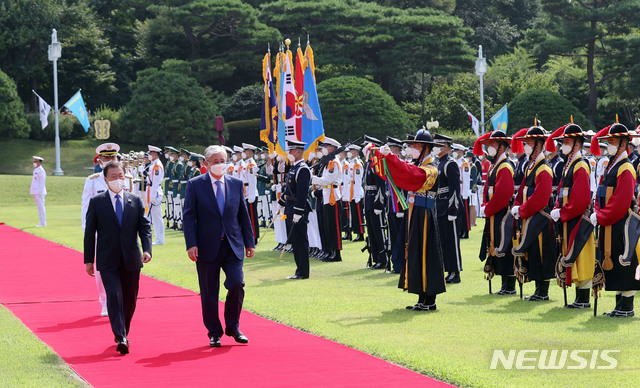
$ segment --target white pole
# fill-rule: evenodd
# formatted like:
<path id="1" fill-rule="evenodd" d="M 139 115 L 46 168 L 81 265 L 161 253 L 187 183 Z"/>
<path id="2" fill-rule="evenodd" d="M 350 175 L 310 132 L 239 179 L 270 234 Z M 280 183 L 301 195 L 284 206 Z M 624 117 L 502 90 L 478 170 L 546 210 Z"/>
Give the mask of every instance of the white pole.
<path id="1" fill-rule="evenodd" d="M 55 149 L 56 167 L 52 175 L 64 175 L 60 165 L 60 149 L 59 126 L 58 97 L 57 63 L 57 61 L 61 55 L 61 46 L 57 39 L 57 33 L 56 29 L 52 29 L 52 38 L 48 53 L 49 57 L 49 60 L 53 62 L 54 97 L 54 106 L 55 128 Z"/>
<path id="2" fill-rule="evenodd" d="M 484 135 L 485 131 L 484 107 L 484 103 L 483 78 L 484 73 L 482 71 L 479 76 L 480 80 L 480 93 L 481 113 L 481 117 L 482 135 Z M 478 59 L 482 59 L 482 47 L 480 44 L 479 49 Z"/>

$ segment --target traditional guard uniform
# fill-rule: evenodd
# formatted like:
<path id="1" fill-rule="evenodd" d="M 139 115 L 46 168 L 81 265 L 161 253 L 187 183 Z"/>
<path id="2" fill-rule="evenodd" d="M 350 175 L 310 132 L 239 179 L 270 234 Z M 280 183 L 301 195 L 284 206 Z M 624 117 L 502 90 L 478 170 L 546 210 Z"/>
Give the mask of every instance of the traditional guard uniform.
<path id="1" fill-rule="evenodd" d="M 353 155 L 350 161 L 348 173 L 349 177 L 349 186 L 348 195 L 346 198 L 349 202 L 350 216 L 349 218 L 351 223 L 350 225 L 351 233 L 356 237 L 351 241 L 364 241 L 364 217 L 362 200 L 364 196 L 363 180 L 364 172 L 364 165 L 362 161 L 359 157 L 361 147 L 352 143 L 348 149 Z"/>
<path id="2" fill-rule="evenodd" d="M 311 184 L 322 187 L 323 210 L 322 221 L 324 232 L 323 249 L 330 252 L 330 256 L 322 260 L 325 261 L 342 261 L 340 252 L 342 248 L 341 235 L 342 228 L 340 214 L 341 199 L 340 184 L 342 180 L 342 170 L 340 162 L 336 154 L 327 164 L 322 166 L 317 176 L 312 176 Z M 341 146 L 336 140 L 325 136 L 324 140 L 320 143 L 320 147 L 333 146 L 337 149 Z"/>
<path id="3" fill-rule="evenodd" d="M 480 208 L 481 202 L 479 195 L 482 195 L 482 193 L 479 194 L 479 187 L 482 187 L 481 176 L 481 171 L 478 167 L 479 164 L 475 156 L 472 151 L 466 151 L 465 156 L 470 165 L 471 172 L 470 173 L 470 194 L 469 208 L 470 206 L 469 215 L 469 221 L 470 227 L 476 226 L 476 220 L 478 216 L 478 212 Z"/>
<path id="4" fill-rule="evenodd" d="M 394 263 L 393 267 L 399 273 L 401 264 L 398 260 L 394 261 L 393 259 L 394 253 L 398 244 L 403 244 L 404 239 L 403 237 L 404 233 L 399 230 L 406 227 L 404 220 L 404 216 L 405 212 L 400 208 L 394 209 L 391 196 L 388 192 L 389 188 L 387 184 L 386 198 L 387 196 L 386 213 L 388 226 L 387 230 L 388 234 L 386 237 L 387 242 L 386 244 L 389 248 L 390 259 Z M 387 136 L 387 147 L 396 147 L 400 149 L 404 146 L 401 140 L 393 137 Z M 401 195 L 406 196 L 406 192 L 403 190 Z"/>
<path id="5" fill-rule="evenodd" d="M 561 252 L 556 269 L 556 276 L 561 287 L 566 287 L 576 283 L 576 300 L 566 307 L 573 308 L 590 308 L 590 293 L 595 266 L 596 254 L 596 247 L 593 232 L 593 226 L 590 222 L 591 191 L 589 182 L 590 170 L 588 163 L 582 156 L 581 150 L 584 139 L 584 134 L 581 127 L 572 123 L 561 127 L 547 140 L 547 147 L 553 147 L 554 140 L 574 139 L 574 144 L 562 146 L 562 153 L 567 156 L 567 161 L 563 170 L 558 189 L 558 197 L 555 207 L 550 214 L 555 222 L 560 221 L 559 237 Z"/>
<path id="6" fill-rule="evenodd" d="M 510 160 L 506 157 L 511 140 L 504 132 L 497 130 L 481 136 L 475 143 L 473 151 L 475 155 L 483 155 L 482 145 L 489 141 L 497 142 L 498 149 L 492 146 L 487 151 L 488 157 L 493 161 L 487 176 L 487 181 L 484 187 L 483 200 L 480 211 L 485 215 L 485 224 L 479 257 L 482 262 L 486 259 L 484 270 L 489 280 L 496 274 L 501 276 L 501 289 L 494 294 L 501 295 L 512 295 L 516 293 L 515 286 L 516 279 L 514 269 L 514 260 L 512 252 L 505 248 L 511 242 L 506 240 L 511 238 L 505 229 L 512 226 L 505 224 L 510 221 L 509 214 L 510 206 L 515 189 L 513 176 L 515 171 Z M 499 149 L 503 149 L 498 156 Z"/>
<path id="7" fill-rule="evenodd" d="M 295 274 L 288 279 L 307 279 L 309 276 L 309 243 L 307 230 L 308 218 L 308 214 L 310 210 L 310 205 L 308 202 L 308 196 L 311 173 L 309 168 L 303 159 L 294 162 L 288 172 L 284 188 L 283 193 L 278 202 L 280 206 L 284 207 L 284 212 L 286 219 L 288 234 L 288 241 L 292 246 L 296 268 Z M 287 141 L 287 149 L 297 149 L 304 150 L 305 143 L 297 141 Z"/>
<path id="8" fill-rule="evenodd" d="M 468 239 L 471 228 L 470 219 L 470 205 L 471 189 L 470 185 L 471 177 L 471 168 L 470 164 L 466 159 L 464 155 L 466 151 L 465 147 L 459 144 L 453 144 L 453 150 L 459 154 L 459 157 L 455 160 L 460 172 L 460 188 L 461 204 L 460 211 L 456 220 L 457 231 L 460 238 Z"/>
<path id="9" fill-rule="evenodd" d="M 438 185 L 436 203 L 438 222 L 438 227 L 443 253 L 445 270 L 448 272 L 447 283 L 459 283 L 461 278 L 459 273 L 462 269 L 460 249 L 460 238 L 457 229 L 456 221 L 461 208 L 460 185 L 460 171 L 457 164 L 448 153 L 436 160 L 438 171 Z M 447 144 L 451 145 L 452 138 L 439 134 L 434 134 L 434 140 L 438 147 Z"/>
<path id="10" fill-rule="evenodd" d="M 160 160 L 159 156 L 162 150 L 158 147 L 152 145 L 148 145 L 148 152 L 155 152 L 158 156 L 150 163 L 147 177 L 146 192 L 144 196 L 145 202 L 148 206 L 147 213 L 153 226 L 154 234 L 154 245 L 163 245 L 165 242 L 165 234 L 162 216 L 162 204 L 163 200 L 162 183 L 165 177 L 164 169 Z"/>
<path id="11" fill-rule="evenodd" d="M 535 293 L 526 299 L 532 301 L 545 301 L 549 299 L 548 294 L 549 280 L 555 277 L 555 265 L 557 257 L 556 245 L 548 242 L 556 240 L 549 214 L 552 204 L 552 194 L 553 174 L 551 168 L 546 162 L 543 148 L 548 134 L 541 126 L 532 126 L 523 136 L 515 137 L 514 140 L 531 139 L 536 139 L 535 150 L 540 151 L 529 163 L 525 171 L 525 177 L 520 187 L 512 211 L 513 217 L 522 219 L 522 234 L 520 243 L 512 248 L 516 262 L 516 269 L 523 283 L 533 279 L 536 283 Z"/>
<path id="12" fill-rule="evenodd" d="M 605 171 L 596 194 L 595 213 L 592 217 L 592 221 L 596 221 L 600 225 L 599 232 L 599 246 L 600 254 L 599 263 L 603 271 L 605 290 L 610 291 L 616 291 L 616 306 L 613 311 L 606 314 L 612 317 L 627 317 L 634 316 L 633 302 L 636 291 L 640 289 L 640 281 L 635 279 L 635 272 L 638 265 L 637 244 L 639 229 L 638 215 L 631 210 L 636 182 L 636 175 L 632 165 L 628 160 L 626 149 L 610 145 L 610 152 L 611 162 Z M 594 152 L 598 141 L 608 139 L 618 138 L 622 141 L 636 135 L 629 132 L 626 126 L 616 123 L 599 131 L 592 140 L 591 148 Z"/>
<path id="13" fill-rule="evenodd" d="M 245 157 L 245 161 L 243 170 L 241 174 L 244 185 L 244 194 L 252 225 L 256 245 L 260 237 L 259 236 L 258 203 L 256 201 L 258 197 L 257 184 L 257 177 L 259 170 L 259 168 L 253 156 L 247 155 L 247 151 L 251 152 L 251 154 L 254 154 L 257 147 L 253 145 L 242 142 L 243 154 Z"/>
<path id="14" fill-rule="evenodd" d="M 95 173 L 89 176 L 85 181 L 83 189 L 81 205 L 81 226 L 84 233 L 86 223 L 86 215 L 88 210 L 90 199 L 94 196 L 108 190 L 102 170 L 98 173 Z M 106 294 L 99 270 L 95 272 L 96 284 L 99 296 L 99 300 L 102 309 L 101 316 L 107 316 L 107 305 Z M 105 143 L 100 145 L 96 149 L 96 153 L 100 156 L 117 156 L 117 154 L 120 149 L 119 145 L 115 143 Z"/>
<path id="15" fill-rule="evenodd" d="M 166 208 L 166 220 L 167 218 L 166 228 L 175 227 L 174 200 L 174 190 L 177 191 L 177 185 L 174 187 L 173 179 L 175 162 L 177 158 L 178 150 L 171 146 L 165 146 L 165 157 L 167 161 L 164 169 L 165 173 L 165 186 Z"/>
<path id="16" fill-rule="evenodd" d="M 420 129 L 412 140 L 404 141 L 409 144 L 416 143 L 422 143 L 425 147 L 421 153 L 411 155 L 416 164 L 409 163 L 401 160 L 395 155 L 390 153 L 384 154 L 375 150 L 375 156 L 386 161 L 390 177 L 397 187 L 408 191 L 408 206 L 407 213 L 408 225 L 405 255 L 399 282 L 399 288 L 418 295 L 418 303 L 406 308 L 418 311 L 431 311 L 436 310 L 436 295 L 445 292 L 444 266 L 440 241 L 438 233 L 438 219 L 436 215 L 436 197 L 438 170 L 433 164 L 433 160 L 429 155 L 434 145 L 431 134 L 425 129 Z"/>
<path id="17" fill-rule="evenodd" d="M 34 169 L 30 189 L 30 194 L 33 195 L 37 207 L 39 218 L 39 222 L 35 227 L 43 227 L 47 225 L 46 220 L 45 198 L 47 194 L 46 187 L 46 172 L 41 164 L 45 160 L 39 156 L 33 156 L 34 166 L 37 165 Z M 36 161 L 38 161 L 38 165 Z"/>
<path id="18" fill-rule="evenodd" d="M 364 213 L 367 227 L 368 245 L 369 252 L 372 258 L 372 265 L 371 269 L 385 269 L 387 262 L 387 242 L 384 235 L 383 228 L 385 224 L 384 215 L 386 192 L 386 186 L 384 181 L 376 172 L 377 165 L 374 155 L 365 155 L 369 157 L 365 163 L 364 172 Z M 378 139 L 365 135 L 365 142 L 378 147 L 382 144 Z"/>

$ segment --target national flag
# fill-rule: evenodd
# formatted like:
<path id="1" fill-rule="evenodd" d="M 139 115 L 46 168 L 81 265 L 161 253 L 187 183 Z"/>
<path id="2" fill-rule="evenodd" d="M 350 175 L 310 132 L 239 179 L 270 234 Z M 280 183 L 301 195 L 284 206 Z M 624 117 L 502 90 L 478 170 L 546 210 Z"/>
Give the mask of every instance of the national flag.
<path id="1" fill-rule="evenodd" d="M 306 59 L 302 51 L 300 45 L 297 50 L 296 59 L 295 72 L 294 83 L 296 95 L 295 106 L 295 124 L 296 136 L 299 141 L 301 138 L 301 120 L 302 116 L 304 89 L 303 91 L 304 75 L 304 71 Z"/>
<path id="2" fill-rule="evenodd" d="M 315 65 L 313 51 L 308 43 L 305 52 L 304 71 L 303 94 L 302 105 L 303 103 L 301 122 L 301 141 L 306 143 L 304 153 L 305 160 L 311 151 L 315 149 L 320 141 L 324 140 L 324 130 L 322 116 L 319 104 L 317 93 L 315 75 Z"/>
<path id="3" fill-rule="evenodd" d="M 295 118 L 296 96 L 293 75 L 292 56 L 291 52 L 287 47 L 287 51 L 281 56 L 282 60 L 279 83 L 280 91 L 278 105 L 278 120 L 277 135 L 276 152 L 284 156 L 287 150 L 286 145 L 286 140 L 298 140 L 295 131 Z"/>
<path id="4" fill-rule="evenodd" d="M 505 133 L 507 132 L 508 122 L 508 116 L 507 105 L 505 104 L 491 119 L 494 130 L 499 130 Z"/>
<path id="5" fill-rule="evenodd" d="M 85 130 L 85 132 L 88 132 L 90 124 L 86 108 L 80 90 L 68 101 L 68 102 L 64 104 L 78 119 L 81 124 Z"/>
<path id="6" fill-rule="evenodd" d="M 473 114 L 468 111 L 467 110 L 467 114 L 471 122 L 471 125 L 476 137 L 479 137 L 480 135 L 479 131 L 480 125 L 479 121 Z"/>
<path id="7" fill-rule="evenodd" d="M 261 118 L 261 129 L 260 136 L 261 140 L 267 144 L 270 154 L 275 151 L 275 145 L 277 141 L 277 107 L 276 98 L 273 85 L 273 81 L 270 67 L 271 57 L 270 51 L 268 52 L 263 59 L 263 78 L 265 83 L 264 90 L 263 106 Z"/>
<path id="8" fill-rule="evenodd" d="M 43 130 L 47 127 L 48 123 L 48 116 L 51 110 L 51 106 L 41 97 L 34 91 L 32 90 L 33 93 L 38 97 L 39 101 L 39 112 L 41 124 Z"/>

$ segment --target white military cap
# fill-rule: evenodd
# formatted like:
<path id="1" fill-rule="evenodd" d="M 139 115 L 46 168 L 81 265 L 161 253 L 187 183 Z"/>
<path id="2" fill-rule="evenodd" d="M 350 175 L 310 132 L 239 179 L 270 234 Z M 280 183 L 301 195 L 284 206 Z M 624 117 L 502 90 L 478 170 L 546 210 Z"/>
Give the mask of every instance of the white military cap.
<path id="1" fill-rule="evenodd" d="M 233 151 L 234 153 L 237 152 L 242 152 L 243 150 L 244 149 L 238 146 L 234 145 L 233 147 Z"/>
<path id="2" fill-rule="evenodd" d="M 33 156 L 34 161 L 35 160 L 38 160 L 42 162 L 43 161 L 45 160 L 41 157 L 39 156 Z"/>
<path id="3" fill-rule="evenodd" d="M 99 145 L 96 149 L 96 153 L 100 155 L 112 156 L 116 156 L 120 149 L 119 145 L 115 143 L 106 143 Z"/>
<path id="4" fill-rule="evenodd" d="M 226 146 L 222 146 L 227 152 L 232 154 L 234 153 L 233 149 L 229 148 L 231 147 Z"/>
<path id="5" fill-rule="evenodd" d="M 455 150 L 462 151 L 466 151 L 466 147 L 463 146 L 463 145 L 456 143 L 455 142 L 452 146 L 452 149 Z"/>
<path id="6" fill-rule="evenodd" d="M 256 146 L 246 143 L 242 143 L 242 146 L 243 150 L 250 150 L 254 151 L 258 148 Z"/>
<path id="7" fill-rule="evenodd" d="M 332 138 L 328 137 L 325 136 L 324 140 L 319 144 L 324 145 L 331 145 L 336 147 L 336 148 L 341 146 L 341 144 L 336 140 Z"/>
<path id="8" fill-rule="evenodd" d="M 148 151 L 151 152 L 158 152 L 158 153 L 162 152 L 162 149 L 156 146 L 150 145 L 148 145 Z"/>

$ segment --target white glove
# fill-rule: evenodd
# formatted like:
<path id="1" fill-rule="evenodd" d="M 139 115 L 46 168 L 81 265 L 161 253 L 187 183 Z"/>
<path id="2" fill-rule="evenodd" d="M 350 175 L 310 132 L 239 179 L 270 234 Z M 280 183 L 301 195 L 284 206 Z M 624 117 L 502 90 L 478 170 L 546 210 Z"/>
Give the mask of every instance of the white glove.
<path id="1" fill-rule="evenodd" d="M 285 172 L 285 164 L 281 162 L 281 163 L 278 164 L 278 172 L 283 173 Z"/>
<path id="2" fill-rule="evenodd" d="M 298 214 L 294 214 L 293 219 L 293 223 L 296 223 L 300 221 L 298 220 L 300 220 L 302 216 Z"/>
<path id="3" fill-rule="evenodd" d="M 481 206 L 479 211 L 479 215 L 480 217 L 484 217 L 485 215 L 485 210 L 486 206 Z"/>
<path id="4" fill-rule="evenodd" d="M 255 202 L 255 198 L 252 200 L 248 200 L 247 198 L 248 203 L 254 203 Z"/>
<path id="5" fill-rule="evenodd" d="M 386 156 L 387 155 L 391 152 L 391 151 L 388 145 L 387 146 L 386 144 L 382 146 L 379 151 L 380 153 Z"/>
<path id="6" fill-rule="evenodd" d="M 455 221 L 457 218 L 457 216 L 448 215 L 448 221 Z"/>
<path id="7" fill-rule="evenodd" d="M 551 218 L 556 222 L 560 219 L 560 209 L 558 208 L 554 208 L 550 213 Z"/>
<path id="8" fill-rule="evenodd" d="M 380 215 L 382 212 L 382 210 L 378 209 L 374 209 L 374 214 L 376 215 Z"/>
<path id="9" fill-rule="evenodd" d="M 402 218 L 404 217 L 404 213 L 402 212 L 398 212 L 400 213 L 396 213 L 396 217 L 398 218 Z"/>
<path id="10" fill-rule="evenodd" d="M 284 213 L 284 207 L 280 205 L 278 205 L 277 212 L 276 212 L 278 216 L 282 216 Z"/>
<path id="11" fill-rule="evenodd" d="M 314 176 L 312 176 L 312 184 L 317 185 L 318 185 L 322 182 L 320 182 L 320 177 Z"/>
<path id="12" fill-rule="evenodd" d="M 598 221 L 597 222 L 597 217 L 596 213 L 592 213 L 590 217 L 590 219 L 591 223 L 595 226 L 596 225 Z"/>
<path id="13" fill-rule="evenodd" d="M 637 280 L 640 280 L 640 265 L 638 265 L 636 269 L 635 275 L 635 279 Z"/>
<path id="14" fill-rule="evenodd" d="M 365 157 L 365 159 L 369 159 L 369 155 L 371 151 L 372 148 L 374 148 L 374 144 L 372 143 L 368 143 L 363 149 L 363 153 Z"/>
<path id="15" fill-rule="evenodd" d="M 511 211 L 511 213 L 515 219 L 519 219 L 520 218 L 519 211 L 519 206 L 514 206 Z"/>

